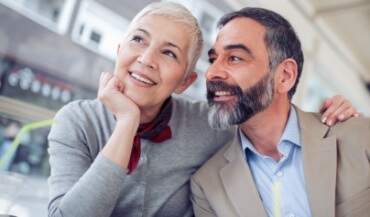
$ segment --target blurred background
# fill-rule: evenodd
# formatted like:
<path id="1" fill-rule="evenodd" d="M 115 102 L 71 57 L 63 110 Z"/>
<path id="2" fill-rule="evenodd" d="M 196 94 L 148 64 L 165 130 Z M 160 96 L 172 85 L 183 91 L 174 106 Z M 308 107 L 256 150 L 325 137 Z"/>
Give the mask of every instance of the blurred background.
<path id="1" fill-rule="evenodd" d="M 116 0 L 0 0 L 0 158 L 4 155 L 20 129 L 26 124 L 52 118 L 58 109 L 69 102 L 78 99 L 91 99 L 96 97 L 99 77 L 102 71 L 113 71 L 117 45 L 134 15 L 153 0 L 120 1 Z M 291 22 L 301 39 L 305 56 L 305 66 L 298 90 L 293 99 L 294 103 L 307 111 L 317 111 L 320 103 L 326 97 L 341 94 L 351 101 L 358 110 L 370 117 L 370 0 L 281 0 L 277 1 L 265 0 L 173 0 L 186 6 L 198 19 L 204 33 L 205 45 L 201 60 L 197 63 L 198 80 L 182 95 L 200 100 L 205 100 L 205 81 L 203 74 L 208 66 L 207 53 L 213 42 L 217 33 L 216 24 L 218 20 L 224 13 L 247 6 L 255 6 L 271 9 L 281 14 Z M 50 128 L 42 128 L 28 132 L 3 169 L 23 174 L 27 177 L 27 184 L 12 209 L 12 214 L 24 217 L 47 217 L 47 203 L 48 189 L 46 180 L 50 172 L 47 150 L 47 136 Z"/>

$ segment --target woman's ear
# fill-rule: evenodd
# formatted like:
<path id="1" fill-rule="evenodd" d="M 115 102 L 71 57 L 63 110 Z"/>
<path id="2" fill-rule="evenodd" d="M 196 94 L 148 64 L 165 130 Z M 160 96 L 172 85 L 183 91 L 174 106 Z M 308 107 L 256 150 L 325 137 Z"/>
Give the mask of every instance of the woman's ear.
<path id="1" fill-rule="evenodd" d="M 295 60 L 291 58 L 288 58 L 281 62 L 277 68 L 278 70 L 274 71 L 279 73 L 277 83 L 277 91 L 281 93 L 287 93 L 294 85 L 296 81 L 298 72 L 297 71 L 297 64 Z"/>
<path id="2" fill-rule="evenodd" d="M 178 86 L 175 90 L 174 92 L 177 94 L 180 94 L 184 92 L 197 78 L 197 73 L 195 72 L 191 72 Z"/>

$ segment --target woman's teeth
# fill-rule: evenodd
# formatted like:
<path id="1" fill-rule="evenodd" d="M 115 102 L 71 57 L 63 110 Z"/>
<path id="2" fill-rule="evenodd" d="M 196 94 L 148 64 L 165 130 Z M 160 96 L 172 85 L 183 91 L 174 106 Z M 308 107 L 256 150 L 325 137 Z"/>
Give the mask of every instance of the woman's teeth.
<path id="1" fill-rule="evenodd" d="M 131 73 L 131 76 L 140 81 L 144 83 L 154 85 L 155 83 L 149 80 L 139 76 L 140 75 L 134 74 L 136 73 Z"/>

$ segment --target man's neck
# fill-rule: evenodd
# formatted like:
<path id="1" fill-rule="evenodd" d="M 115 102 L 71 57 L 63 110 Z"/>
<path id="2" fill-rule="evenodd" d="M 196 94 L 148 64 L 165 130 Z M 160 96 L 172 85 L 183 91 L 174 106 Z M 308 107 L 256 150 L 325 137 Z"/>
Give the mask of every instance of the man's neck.
<path id="1" fill-rule="evenodd" d="M 290 104 L 285 102 L 286 103 L 279 103 L 273 102 L 268 108 L 252 117 L 247 121 L 240 125 L 241 129 L 244 134 L 250 141 L 259 153 L 268 156 L 272 158 L 278 163 L 282 156 L 277 147 L 281 137 L 283 135 L 288 119 L 290 111 Z"/>

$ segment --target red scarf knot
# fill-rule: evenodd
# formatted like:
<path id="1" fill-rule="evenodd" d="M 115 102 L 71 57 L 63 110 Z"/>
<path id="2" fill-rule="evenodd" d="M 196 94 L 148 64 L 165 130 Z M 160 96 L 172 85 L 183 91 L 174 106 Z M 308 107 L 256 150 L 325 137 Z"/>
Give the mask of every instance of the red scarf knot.
<path id="1" fill-rule="evenodd" d="M 171 138 L 172 135 L 170 127 L 167 125 L 170 119 L 172 111 L 172 100 L 171 95 L 164 103 L 159 113 L 152 123 L 140 124 L 139 128 L 134 138 L 132 150 L 128 166 L 128 175 L 137 167 L 140 157 L 141 153 L 141 144 L 140 139 L 148 139 L 153 142 L 160 143 L 166 140 Z"/>

